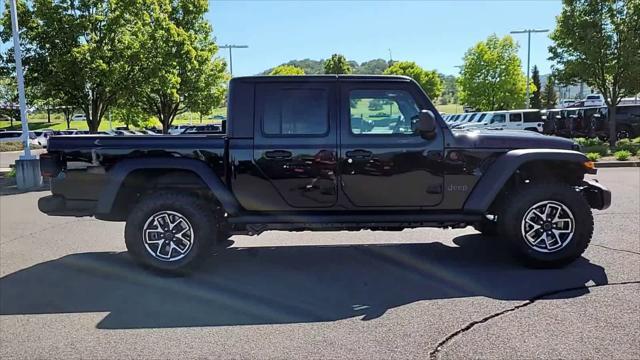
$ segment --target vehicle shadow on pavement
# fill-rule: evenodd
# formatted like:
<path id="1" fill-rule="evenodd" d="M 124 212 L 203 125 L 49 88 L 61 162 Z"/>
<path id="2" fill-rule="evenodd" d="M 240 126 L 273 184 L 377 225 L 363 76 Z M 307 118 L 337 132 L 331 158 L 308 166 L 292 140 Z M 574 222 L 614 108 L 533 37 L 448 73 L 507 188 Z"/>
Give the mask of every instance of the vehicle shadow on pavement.
<path id="1" fill-rule="evenodd" d="M 387 310 L 418 301 L 482 296 L 495 299 L 524 301 L 543 292 L 581 286 L 588 283 L 607 284 L 607 277 L 604 268 L 582 258 L 565 268 L 556 270 L 535 270 L 522 267 L 487 239 L 477 235 L 465 235 L 454 239 L 456 246 L 449 246 L 439 243 L 332 246 L 294 246 L 247 248 L 231 248 L 213 256 L 208 263 L 189 277 L 171 277 L 158 275 L 135 265 L 126 253 L 85 253 L 70 255 L 15 272 L 0 279 L 0 315 L 110 312 L 96 327 L 106 329 L 155 328 L 300 323 L 331 321 L 355 317 L 369 320 L 382 316 Z M 563 296 L 574 297 L 587 293 L 583 292 L 568 292 Z"/>

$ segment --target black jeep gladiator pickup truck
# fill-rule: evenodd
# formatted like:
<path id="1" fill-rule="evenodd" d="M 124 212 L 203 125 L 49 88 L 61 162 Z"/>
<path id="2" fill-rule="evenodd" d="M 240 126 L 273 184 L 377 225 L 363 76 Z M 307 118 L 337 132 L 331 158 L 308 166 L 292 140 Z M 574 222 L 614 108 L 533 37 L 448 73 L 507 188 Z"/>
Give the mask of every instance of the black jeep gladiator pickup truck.
<path id="1" fill-rule="evenodd" d="M 597 171 L 572 141 L 523 131 L 458 131 L 449 129 L 422 89 L 411 78 L 395 76 L 333 76 L 238 77 L 230 81 L 226 134 L 153 136 L 55 136 L 49 139 L 48 152 L 40 157 L 42 175 L 51 178 L 51 195 L 39 199 L 39 209 L 46 214 L 62 216 L 91 216 L 108 221 L 126 221 L 124 238 L 130 254 L 141 264 L 160 270 L 180 272 L 191 268 L 210 253 L 211 247 L 234 234 L 255 235 L 267 230 L 398 230 L 417 227 L 461 227 L 472 225 L 488 236 L 496 236 L 529 266 L 556 267 L 569 263 L 581 255 L 592 238 L 593 222 L 591 208 L 606 209 L 611 203 L 610 191 L 595 181 L 585 179 L 585 174 Z"/>

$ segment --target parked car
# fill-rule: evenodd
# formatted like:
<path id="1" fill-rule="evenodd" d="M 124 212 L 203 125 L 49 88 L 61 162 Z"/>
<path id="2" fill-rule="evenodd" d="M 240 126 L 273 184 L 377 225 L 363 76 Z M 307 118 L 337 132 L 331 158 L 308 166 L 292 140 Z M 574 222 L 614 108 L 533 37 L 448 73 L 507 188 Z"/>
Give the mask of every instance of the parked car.
<path id="1" fill-rule="evenodd" d="M 191 126 L 192 125 L 174 125 L 176 126 L 171 126 L 168 131 L 169 134 L 174 135 L 180 134 L 184 132 L 187 128 Z"/>
<path id="2" fill-rule="evenodd" d="M 205 125 L 201 125 L 191 126 L 185 129 L 183 133 L 184 134 L 218 134 L 222 132 L 221 128 L 222 128 L 220 125 L 216 124 L 209 124 Z"/>
<path id="3" fill-rule="evenodd" d="M 21 131 L 3 131 L 5 132 L 0 132 L 0 142 L 17 142 L 21 141 L 22 133 Z"/>
<path id="4" fill-rule="evenodd" d="M 71 118 L 72 121 L 86 121 L 86 117 L 85 114 L 79 113 L 81 114 L 74 114 Z"/>
<path id="5" fill-rule="evenodd" d="M 0 142 L 21 142 L 22 140 L 22 131 L 3 131 L 5 132 L 0 132 Z M 35 133 L 31 131 L 29 133 L 29 140 L 30 144 L 37 145 L 39 145 L 37 141 L 36 142 L 37 137 Z"/>
<path id="6" fill-rule="evenodd" d="M 618 139 L 625 138 L 632 138 L 640 136 L 640 104 L 633 104 L 631 105 L 620 105 L 616 107 L 616 131 Z"/>
<path id="7" fill-rule="evenodd" d="M 585 97 L 583 106 L 586 107 L 597 107 L 604 106 L 605 104 L 605 99 L 603 95 L 599 94 L 590 94 Z"/>
<path id="8" fill-rule="evenodd" d="M 484 127 L 488 124 L 486 120 L 485 120 L 490 113 L 484 112 L 480 113 L 478 113 L 478 115 L 472 121 L 461 125 L 457 128 L 462 129 L 471 130 L 476 129 L 480 129 Z"/>
<path id="9" fill-rule="evenodd" d="M 51 137 L 48 152 L 40 157 L 41 174 L 51 179 L 51 195 L 39 199 L 38 208 L 46 214 L 64 216 L 91 216 L 108 221 L 125 221 L 124 241 L 132 258 L 145 266 L 167 272 L 183 272 L 206 260 L 211 260 L 211 248 L 234 234 L 256 235 L 268 230 L 398 230 L 417 227 L 462 227 L 473 225 L 486 236 L 499 236 L 524 262 L 537 267 L 560 267 L 580 257 L 591 240 L 594 221 L 591 208 L 604 209 L 610 205 L 611 193 L 601 184 L 584 177 L 597 171 L 573 141 L 524 131 L 487 131 L 473 132 L 452 130 L 444 123 L 420 85 L 405 76 L 327 76 L 262 76 L 233 78 L 229 87 L 230 125 L 226 134 L 204 136 L 146 137 Z M 352 128 L 351 100 L 364 100 L 393 103 L 402 115 L 397 127 L 366 133 L 355 133 Z M 70 160 L 84 165 L 73 170 L 65 166 Z M 489 247 L 499 246 L 499 242 L 486 242 Z"/>
<path id="10" fill-rule="evenodd" d="M 573 106 L 576 102 L 576 100 L 572 99 L 563 99 L 558 102 L 558 107 L 562 109 L 565 108 L 573 107 Z"/>
<path id="11" fill-rule="evenodd" d="M 48 138 L 56 133 L 51 129 L 42 129 L 40 130 L 34 130 L 33 133 L 34 133 L 36 137 L 33 142 L 34 143 L 43 147 L 46 148 L 48 143 Z"/>

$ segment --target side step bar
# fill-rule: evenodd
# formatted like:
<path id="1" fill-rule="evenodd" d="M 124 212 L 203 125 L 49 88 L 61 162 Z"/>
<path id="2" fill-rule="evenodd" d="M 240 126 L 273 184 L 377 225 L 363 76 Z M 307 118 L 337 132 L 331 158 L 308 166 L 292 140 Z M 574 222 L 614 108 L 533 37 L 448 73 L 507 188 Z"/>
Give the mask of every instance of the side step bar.
<path id="1" fill-rule="evenodd" d="M 396 223 L 468 223 L 476 222 L 482 219 L 482 214 L 438 214 L 420 213 L 404 214 L 400 213 L 368 214 L 325 214 L 295 213 L 283 214 L 247 215 L 241 215 L 237 217 L 229 217 L 228 222 L 232 224 L 287 223 L 309 224 L 316 223 L 362 223 L 373 224 Z"/>

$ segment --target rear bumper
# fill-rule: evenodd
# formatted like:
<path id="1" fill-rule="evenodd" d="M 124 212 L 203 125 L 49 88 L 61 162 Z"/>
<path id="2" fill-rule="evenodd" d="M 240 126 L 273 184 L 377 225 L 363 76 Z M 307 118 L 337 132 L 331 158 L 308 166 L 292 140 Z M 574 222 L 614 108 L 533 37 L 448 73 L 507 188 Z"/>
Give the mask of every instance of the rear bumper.
<path id="1" fill-rule="evenodd" d="M 95 214 L 96 201 L 88 200 L 69 200 L 60 195 L 51 195 L 40 198 L 38 201 L 38 207 L 40 211 L 48 215 L 55 216 L 73 216 L 77 217 L 92 216 Z"/>
<path id="2" fill-rule="evenodd" d="M 584 185 L 581 191 L 583 193 L 591 207 L 595 209 L 602 210 L 609 208 L 611 204 L 611 192 L 604 186 L 598 182 L 594 180 L 585 180 Z"/>

